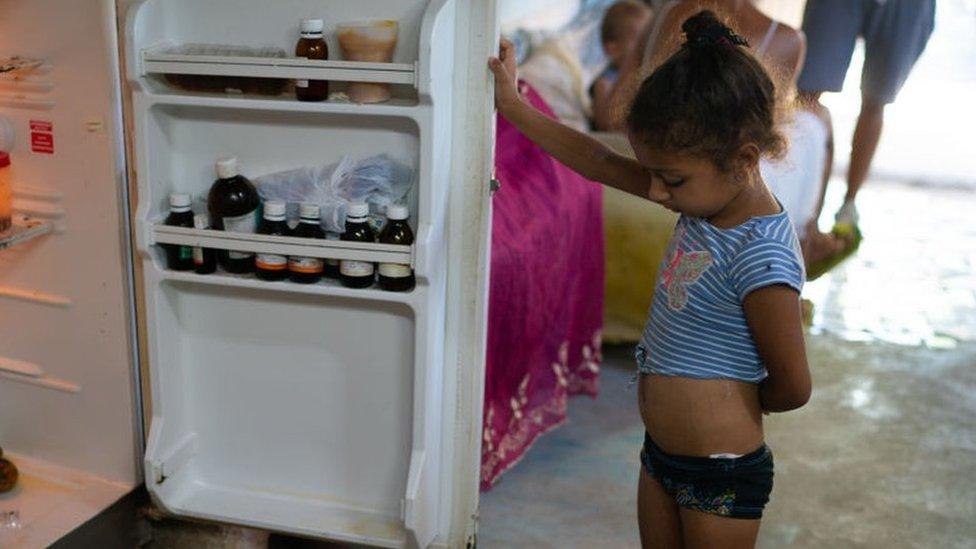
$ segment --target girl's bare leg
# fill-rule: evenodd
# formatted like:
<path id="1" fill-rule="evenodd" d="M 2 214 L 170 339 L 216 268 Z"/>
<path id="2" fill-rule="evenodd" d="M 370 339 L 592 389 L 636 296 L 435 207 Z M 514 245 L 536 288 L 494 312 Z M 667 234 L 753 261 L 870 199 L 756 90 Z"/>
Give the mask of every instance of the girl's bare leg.
<path id="1" fill-rule="evenodd" d="M 674 500 L 664 489 L 657 480 L 652 477 L 641 467 L 639 482 L 638 499 L 638 514 L 641 544 L 643 549 L 682 549 L 682 530 L 679 515 L 678 507 Z"/>

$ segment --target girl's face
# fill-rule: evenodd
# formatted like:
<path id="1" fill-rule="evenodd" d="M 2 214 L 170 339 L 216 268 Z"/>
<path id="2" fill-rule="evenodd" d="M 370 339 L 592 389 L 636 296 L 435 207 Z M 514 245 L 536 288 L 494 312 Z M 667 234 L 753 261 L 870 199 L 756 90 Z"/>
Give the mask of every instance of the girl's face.
<path id="1" fill-rule="evenodd" d="M 649 199 L 675 212 L 694 217 L 708 219 L 722 211 L 745 187 L 747 178 L 735 177 L 735 168 L 725 171 L 721 170 L 710 160 L 697 156 L 660 150 L 644 144 L 642 139 L 630 134 L 630 141 L 635 152 L 638 162 L 644 166 L 651 180 L 648 195 Z"/>

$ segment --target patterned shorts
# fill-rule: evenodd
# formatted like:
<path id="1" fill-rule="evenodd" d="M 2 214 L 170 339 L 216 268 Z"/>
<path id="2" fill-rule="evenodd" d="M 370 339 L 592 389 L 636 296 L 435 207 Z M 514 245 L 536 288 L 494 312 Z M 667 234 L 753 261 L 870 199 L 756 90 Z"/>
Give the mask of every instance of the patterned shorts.
<path id="1" fill-rule="evenodd" d="M 640 458 L 645 471 L 652 477 L 658 480 L 680 507 L 732 518 L 751 519 L 760 519 L 773 487 L 773 456 L 771 450 L 764 444 L 755 451 L 737 458 L 716 458 L 672 455 L 664 452 L 646 434 Z"/>

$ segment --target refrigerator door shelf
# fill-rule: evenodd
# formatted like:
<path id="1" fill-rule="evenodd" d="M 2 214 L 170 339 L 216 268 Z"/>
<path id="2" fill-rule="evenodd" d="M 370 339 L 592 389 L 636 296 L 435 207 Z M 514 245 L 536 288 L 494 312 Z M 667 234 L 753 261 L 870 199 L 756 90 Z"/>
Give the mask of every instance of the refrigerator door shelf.
<path id="1" fill-rule="evenodd" d="M 426 295 L 425 286 L 419 285 L 413 290 L 408 292 L 393 292 L 380 290 L 376 286 L 364 289 L 353 289 L 342 286 L 338 281 L 326 279 L 314 284 L 297 284 L 286 280 L 275 282 L 261 280 L 250 274 L 237 275 L 220 271 L 205 275 L 197 274 L 191 271 L 175 271 L 165 270 L 159 275 L 161 279 L 207 285 L 253 289 L 291 294 L 322 295 L 362 300 L 405 304 L 413 309 L 419 308 Z"/>
<path id="2" fill-rule="evenodd" d="M 169 244 L 237 251 L 346 260 L 352 260 L 377 263 L 414 264 L 412 246 L 384 244 L 377 243 L 311 239 L 243 233 L 236 233 L 204 229 L 194 229 L 161 225 L 154 227 L 154 238 L 156 244 Z"/>
<path id="3" fill-rule="evenodd" d="M 245 57 L 230 56 L 193 55 L 170 53 L 171 47 L 144 49 L 142 57 L 142 74 L 170 74 L 294 79 L 381 83 L 417 85 L 416 63 L 392 63 L 312 60 L 301 58 Z"/>
<path id="4" fill-rule="evenodd" d="M 164 86 L 153 87 L 152 93 L 146 95 L 146 105 L 194 106 L 227 109 L 314 113 L 345 115 L 374 116 L 408 118 L 418 121 L 425 115 L 424 111 L 427 107 L 408 97 L 393 97 L 384 103 L 362 104 L 341 100 L 330 100 L 319 102 L 299 102 L 292 95 L 262 96 L 199 92 L 177 90 Z"/>

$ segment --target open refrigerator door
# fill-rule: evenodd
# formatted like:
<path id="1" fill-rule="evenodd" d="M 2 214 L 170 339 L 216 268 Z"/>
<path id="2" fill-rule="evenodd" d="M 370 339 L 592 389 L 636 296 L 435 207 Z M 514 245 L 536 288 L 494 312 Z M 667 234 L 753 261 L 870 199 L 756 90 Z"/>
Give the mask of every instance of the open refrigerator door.
<path id="1" fill-rule="evenodd" d="M 263 0 L 144 0 L 128 2 L 124 20 L 126 77 L 131 93 L 133 159 L 138 206 L 133 218 L 137 261 L 141 277 L 152 406 L 144 465 L 148 490 L 158 506 L 173 514 L 340 541 L 391 547 L 460 546 L 470 539 L 476 518 L 486 304 L 493 117 L 486 58 L 498 43 L 493 0 L 372 0 L 325 4 L 311 0 L 276 2 L 272 10 Z M 217 157 L 235 156 L 248 177 L 373 157 L 382 153 L 413 170 L 415 183 L 403 198 L 416 239 L 411 245 L 307 239 L 165 225 L 167 199 L 171 193 L 190 193 L 202 212 Z M 168 268 L 166 249 L 173 246 L 231 252 L 410 266 L 417 284 L 406 293 L 350 288 L 330 279 L 311 284 L 264 280 L 223 270 L 205 274 Z M 321 18 L 330 52 L 337 54 L 335 30 L 349 23 L 373 20 L 396 21 L 397 45 L 387 61 L 310 60 L 253 53 L 291 47 L 298 35 L 300 19 Z M 289 83 L 327 81 L 334 93 L 322 102 L 297 101 Z M 378 103 L 355 104 L 356 87 L 346 83 L 384 86 L 390 98 Z"/>

